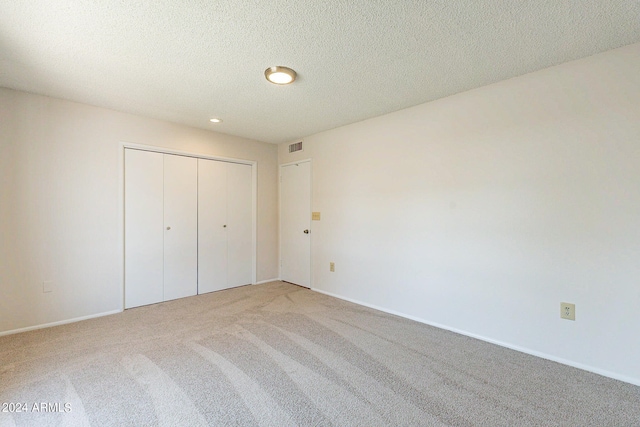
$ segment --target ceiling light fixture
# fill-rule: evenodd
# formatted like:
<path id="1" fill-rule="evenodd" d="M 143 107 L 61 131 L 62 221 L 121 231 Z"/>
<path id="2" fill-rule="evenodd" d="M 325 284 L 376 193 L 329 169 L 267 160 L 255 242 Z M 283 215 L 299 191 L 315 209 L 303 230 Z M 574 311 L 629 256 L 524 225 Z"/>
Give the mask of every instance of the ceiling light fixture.
<path id="1" fill-rule="evenodd" d="M 210 122 L 215 123 L 220 123 L 224 120 L 217 118 L 212 118 L 211 117 Z"/>
<path id="2" fill-rule="evenodd" d="M 292 83 L 296 79 L 297 73 L 292 69 L 287 67 L 281 66 L 275 66 L 266 69 L 264 73 L 267 80 L 272 83 L 280 85 L 284 85 Z"/>

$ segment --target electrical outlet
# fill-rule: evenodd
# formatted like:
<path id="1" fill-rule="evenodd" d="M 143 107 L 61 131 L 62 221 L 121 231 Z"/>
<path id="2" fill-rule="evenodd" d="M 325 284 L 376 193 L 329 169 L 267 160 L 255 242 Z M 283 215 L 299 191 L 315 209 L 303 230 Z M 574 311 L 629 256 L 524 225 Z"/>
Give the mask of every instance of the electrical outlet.
<path id="1" fill-rule="evenodd" d="M 321 213 L 319 212 L 312 212 L 312 220 L 316 221 L 320 221 L 321 219 Z"/>
<path id="2" fill-rule="evenodd" d="M 335 264 L 334 262 L 330 262 L 330 270 L 331 272 L 335 272 Z"/>
<path id="3" fill-rule="evenodd" d="M 43 293 L 48 293 L 52 292 L 53 288 L 53 282 L 51 281 L 44 281 L 42 282 L 43 288 Z"/>
<path id="4" fill-rule="evenodd" d="M 575 320 L 575 304 L 568 303 L 562 302 L 561 305 L 561 318 L 564 319 L 571 320 Z"/>

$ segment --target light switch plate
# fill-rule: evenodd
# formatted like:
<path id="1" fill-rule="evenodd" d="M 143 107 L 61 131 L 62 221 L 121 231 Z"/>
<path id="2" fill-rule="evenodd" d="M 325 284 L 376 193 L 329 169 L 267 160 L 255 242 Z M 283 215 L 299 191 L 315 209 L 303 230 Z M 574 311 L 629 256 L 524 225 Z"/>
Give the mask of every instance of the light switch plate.
<path id="1" fill-rule="evenodd" d="M 312 220 L 316 221 L 320 221 L 321 217 L 321 213 L 319 212 L 312 212 Z"/>

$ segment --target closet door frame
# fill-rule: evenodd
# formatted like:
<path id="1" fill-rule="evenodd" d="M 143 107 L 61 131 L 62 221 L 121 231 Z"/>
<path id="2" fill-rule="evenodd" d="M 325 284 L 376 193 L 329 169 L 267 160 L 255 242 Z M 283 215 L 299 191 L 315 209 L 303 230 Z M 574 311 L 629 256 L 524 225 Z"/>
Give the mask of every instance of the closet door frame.
<path id="1" fill-rule="evenodd" d="M 257 270 L 257 188 L 258 166 L 256 161 L 225 157 L 215 156 L 194 152 L 170 149 L 162 147 L 124 142 L 120 142 L 119 167 L 120 172 L 119 193 L 119 204 L 118 208 L 120 213 L 119 224 L 120 233 L 119 246 L 121 249 L 120 265 L 121 279 L 121 305 L 120 309 L 124 311 L 125 295 L 125 272 L 124 268 L 125 260 L 125 205 L 124 201 L 125 195 L 125 179 L 124 175 L 125 169 L 125 149 L 131 149 L 189 157 L 200 159 L 212 160 L 243 164 L 251 166 L 252 181 L 252 192 L 251 196 L 252 204 L 252 249 L 251 284 L 256 284 Z"/>

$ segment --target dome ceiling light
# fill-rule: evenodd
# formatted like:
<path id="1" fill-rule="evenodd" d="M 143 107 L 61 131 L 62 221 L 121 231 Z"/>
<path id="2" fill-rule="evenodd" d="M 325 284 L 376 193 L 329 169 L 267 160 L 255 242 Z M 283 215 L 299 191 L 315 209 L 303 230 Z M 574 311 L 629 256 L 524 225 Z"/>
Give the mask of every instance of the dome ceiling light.
<path id="1" fill-rule="evenodd" d="M 217 118 L 212 118 L 211 117 L 210 122 L 215 123 L 220 123 L 224 120 Z"/>
<path id="2" fill-rule="evenodd" d="M 273 84 L 284 85 L 292 83 L 296 79 L 297 73 L 292 69 L 287 67 L 281 66 L 275 66 L 266 69 L 264 73 L 267 80 Z"/>

